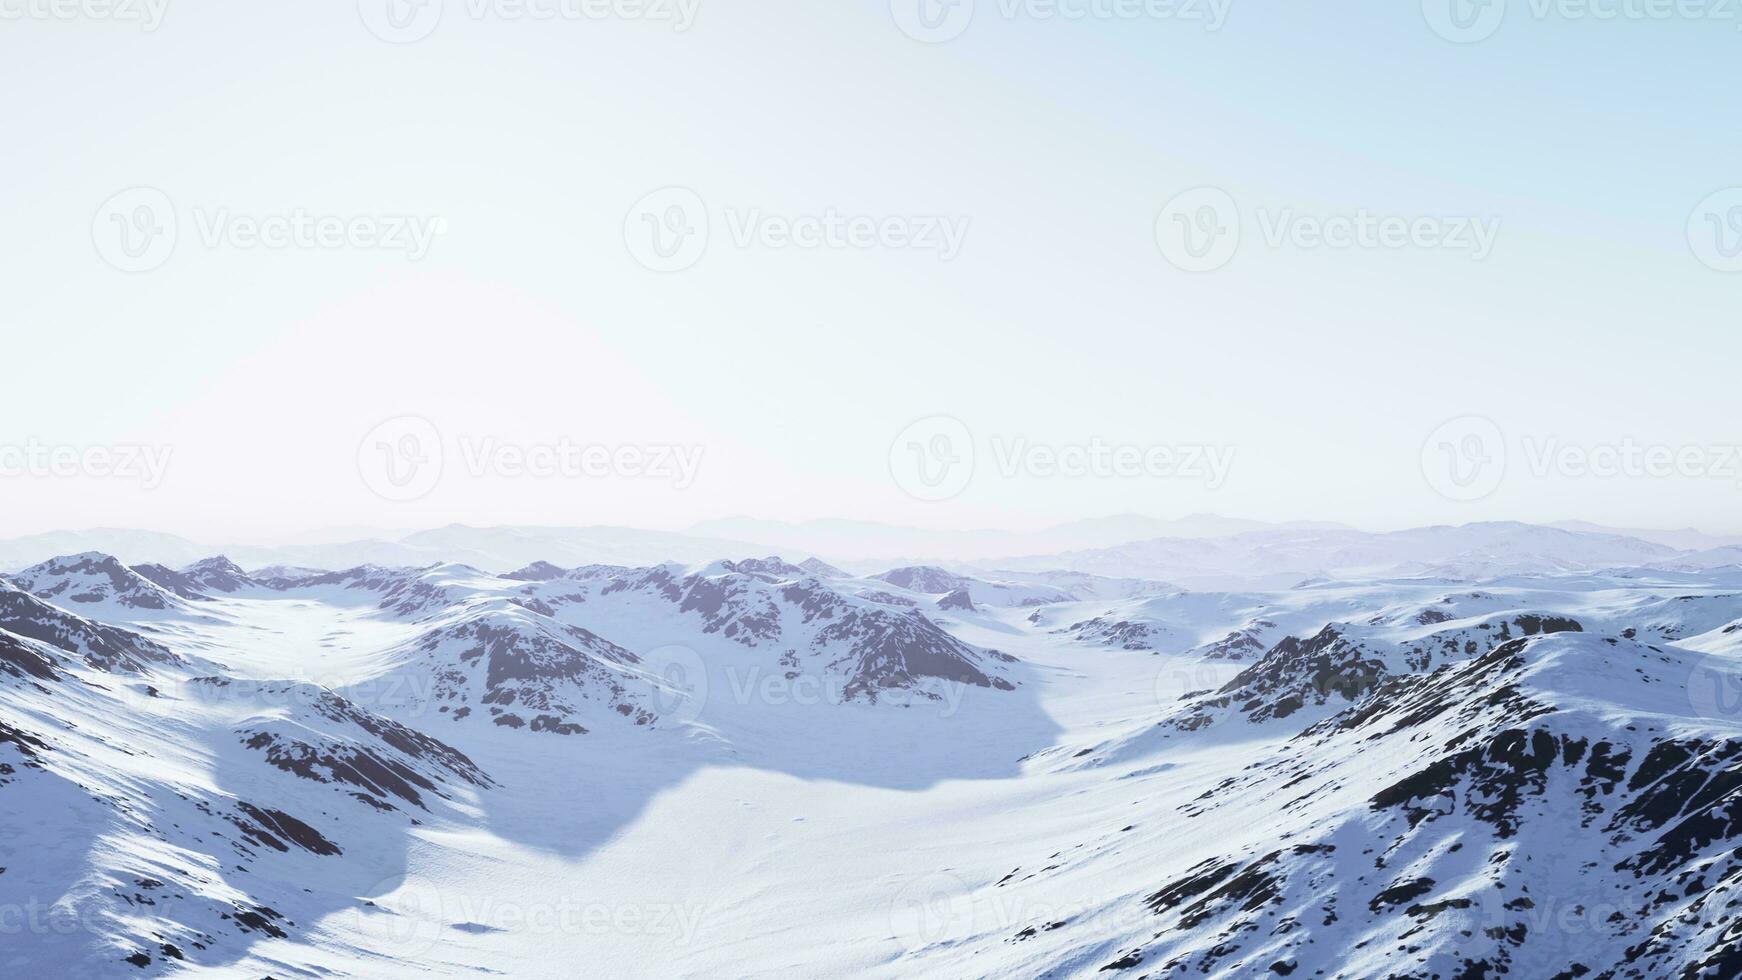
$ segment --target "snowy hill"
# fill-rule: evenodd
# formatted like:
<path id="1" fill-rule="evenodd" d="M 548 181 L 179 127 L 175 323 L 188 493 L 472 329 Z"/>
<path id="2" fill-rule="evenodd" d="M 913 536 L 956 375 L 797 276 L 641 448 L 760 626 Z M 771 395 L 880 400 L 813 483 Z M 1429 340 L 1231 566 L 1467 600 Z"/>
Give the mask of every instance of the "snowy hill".
<path id="1" fill-rule="evenodd" d="M 183 598 L 110 556 L 94 552 L 53 559 L 30 567 L 12 576 L 10 580 L 20 588 L 41 598 L 72 608 L 87 608 L 92 610 L 119 609 L 135 613 L 172 611 L 186 607 Z"/>
<path id="2" fill-rule="evenodd" d="M 1135 898 L 1154 924 L 1154 938 L 1108 950 L 1106 967 L 1164 977 L 1281 974 L 1375 976 L 1726 976 L 1742 967 L 1730 911 L 1742 873 L 1733 853 L 1742 788 L 1736 777 L 1742 730 L 1733 722 L 1689 724 L 1683 684 L 1692 664 L 1689 654 L 1625 641 L 1566 634 L 1511 641 L 1472 661 L 1393 681 L 1378 695 L 1297 735 L 1267 759 L 1180 808 L 1187 822 L 1256 821 L 1290 829 L 1269 838 L 1233 833 L 1227 847 Z"/>
<path id="3" fill-rule="evenodd" d="M 1720 976 L 1736 971 L 1734 854 L 1742 826 L 1742 575 L 1646 568 L 1515 573 L 1473 582 L 1409 576 L 1216 593 L 1066 571 L 986 575 L 912 566 L 869 578 L 773 556 L 634 566 L 533 561 L 502 575 L 459 564 L 246 571 L 220 558 L 140 571 L 98 554 L 45 562 L 0 595 L 0 903 L 74 925 L 11 936 L 0 957 L 8 973 L 95 976 L 570 976 L 579 961 L 606 975 L 1123 976 Z"/>
<path id="4" fill-rule="evenodd" d="M 1160 579 L 1199 589 L 1282 588 L 1309 578 L 1354 579 L 1433 575 L 1466 582 L 1506 574 L 1556 573 L 1652 565 L 1681 557 L 1674 548 L 1616 534 L 1576 531 L 1519 523 L 1504 522 L 1422 528 L 1382 534 L 1348 530 L 1267 530 L 1211 539 L 1157 539 L 1092 550 L 1002 560 L 999 567 L 1032 571 L 1064 569 L 1106 576 Z"/>

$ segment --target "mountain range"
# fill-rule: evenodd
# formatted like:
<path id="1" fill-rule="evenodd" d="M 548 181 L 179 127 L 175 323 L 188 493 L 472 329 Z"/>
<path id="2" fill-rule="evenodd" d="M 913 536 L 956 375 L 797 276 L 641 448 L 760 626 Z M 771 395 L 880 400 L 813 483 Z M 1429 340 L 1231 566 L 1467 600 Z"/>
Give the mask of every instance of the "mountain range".
<path id="1" fill-rule="evenodd" d="M 1709 568 L 1742 562 L 1742 539 L 1698 532 L 1611 529 L 1579 522 L 1539 525 L 1506 522 L 1432 527 L 1380 533 L 1321 523 L 1270 524 L 1201 514 L 1172 521 L 1129 515 L 1066 524 L 1037 532 L 939 532 L 861 522 L 819 521 L 800 524 L 742 519 L 706 522 L 681 532 L 611 527 L 449 527 L 354 538 L 338 533 L 309 534 L 306 543 L 208 545 L 161 533 L 112 529 L 41 534 L 0 541 L 0 571 L 19 570 L 56 556 L 101 551 L 128 563 L 177 567 L 220 552 L 248 567 L 276 566 L 339 569 L 362 565 L 417 566 L 446 561 L 503 573 L 540 560 L 563 565 L 697 563 L 728 555 L 779 553 L 797 559 L 816 558 L 850 571 L 868 574 L 903 565 L 939 565 L 976 573 L 1084 571 L 1106 576 L 1165 580 L 1207 588 L 1282 587 L 1302 578 L 1413 574 L 1479 575 L 1513 569 L 1644 567 Z"/>
<path id="2" fill-rule="evenodd" d="M 1672 568 L 1687 552 L 1627 536 L 1511 524 L 1373 535 L 1324 528 L 1244 532 L 1197 543 L 1212 554 L 1261 548 L 1268 562 L 1333 553 L 1351 569 L 1422 562 L 1408 574 L 1296 582 L 1285 588 L 1208 589 L 1078 568 L 997 573 L 907 563 L 863 576 L 821 560 L 738 556 L 643 565 L 535 561 L 497 572 L 451 562 L 328 569 L 250 565 L 215 555 L 172 566 L 90 552 L 54 557 L 0 578 L 0 900 L 10 932 L 0 957 L 7 974 L 103 976 L 572 976 L 577 962 L 608 976 L 812 973 L 816 976 L 1734 976 L 1742 953 L 1742 567 Z"/>

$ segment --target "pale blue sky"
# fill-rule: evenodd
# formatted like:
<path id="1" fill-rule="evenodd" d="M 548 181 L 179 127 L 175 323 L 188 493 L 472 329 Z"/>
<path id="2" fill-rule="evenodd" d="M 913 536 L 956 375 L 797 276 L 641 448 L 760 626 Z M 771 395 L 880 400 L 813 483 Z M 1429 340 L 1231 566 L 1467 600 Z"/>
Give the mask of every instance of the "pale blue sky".
<path id="1" fill-rule="evenodd" d="M 1689 250 L 1688 216 L 1714 190 L 1742 185 L 1742 103 L 1733 97 L 1742 36 L 1734 22 L 1541 19 L 1516 0 L 1495 36 L 1471 45 L 1440 39 L 1415 3 L 1324 5 L 1235 2 L 1219 32 L 1188 22 L 1007 19 L 987 0 L 958 39 L 923 45 L 900 33 L 884 1 L 703 0 L 691 31 L 649 22 L 475 19 L 455 0 L 427 39 L 393 46 L 368 33 L 356 4 L 265 5 L 171 0 L 160 27 L 31 18 L 0 20 L 6 179 L 0 186 L 1 321 L 9 362 L 0 445 L 162 444 L 175 454 L 161 487 L 115 478 L 0 478 L 0 534 L 89 525 L 145 526 L 220 539 L 335 524 L 616 523 L 671 527 L 714 516 L 853 517 L 938 526 L 1033 525 L 1115 512 L 1332 519 L 1375 528 L 1504 517 L 1740 530 L 1738 477 L 1589 477 L 1530 473 L 1521 440 L 1711 447 L 1742 444 L 1736 389 L 1742 276 L 1708 269 Z M 459 438 L 509 443 L 684 444 L 706 449 L 693 486 L 646 478 L 529 479 L 458 472 Z M 447 223 L 424 260 L 380 250 L 206 248 L 196 224 L 224 207 L 234 216 L 408 214 Z M 724 214 L 966 216 L 970 229 L 955 259 L 917 250 L 736 248 Z M 1481 261 L 1447 250 L 1270 248 L 1257 212 L 1336 216 L 1363 210 L 1412 218 L 1471 216 L 1501 222 L 1492 255 Z M 993 437 L 1053 445 L 1216 445 L 1237 453 L 1228 481 L 1002 475 L 989 461 Z M 428 418 L 449 442 L 446 478 L 419 501 L 382 500 L 358 474 L 358 445 L 372 426 L 401 414 Z M 1216 272 L 1182 273 L 1155 246 L 1155 215 L 1176 193 L 1207 184 L 1228 191 L 1245 216 L 1240 253 Z M 911 421 L 936 414 L 960 418 L 980 442 L 975 480 L 947 502 L 916 501 L 889 474 L 889 445 Z M 704 198 L 714 225 L 706 257 L 683 272 L 649 272 L 624 245 L 625 216 L 645 193 L 676 184 Z M 106 266 L 93 242 L 93 218 L 111 194 L 138 185 L 167 193 L 181 222 L 175 254 L 155 271 L 127 274 Z M 1512 443 L 1500 488 L 1474 503 L 1446 499 L 1422 476 L 1421 449 L 1437 425 L 1473 413 L 1493 420 Z"/>

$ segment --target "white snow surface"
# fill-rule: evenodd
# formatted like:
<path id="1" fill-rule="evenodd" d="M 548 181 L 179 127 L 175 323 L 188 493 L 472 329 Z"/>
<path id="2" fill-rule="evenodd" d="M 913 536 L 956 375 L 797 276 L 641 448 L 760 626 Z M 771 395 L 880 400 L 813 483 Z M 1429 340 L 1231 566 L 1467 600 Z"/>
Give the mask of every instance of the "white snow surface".
<path id="1" fill-rule="evenodd" d="M 0 976 L 595 977 L 1557 976 L 1734 976 L 1742 955 L 1732 904 L 1742 899 L 1742 572 L 1629 565 L 1600 571 L 1501 560 L 1518 535 L 1495 532 L 1497 574 L 1460 579 L 1435 572 L 1265 590 L 1192 592 L 1153 578 L 1100 578 L 1080 569 L 852 577 L 764 558 L 637 567 L 536 565 L 505 576 L 462 565 L 255 573 L 234 591 L 175 596 L 88 554 L 14 578 L 0 606 Z M 1637 548 L 1608 542 L 1594 558 L 1625 557 Z M 971 604 L 939 604 L 960 587 Z"/>

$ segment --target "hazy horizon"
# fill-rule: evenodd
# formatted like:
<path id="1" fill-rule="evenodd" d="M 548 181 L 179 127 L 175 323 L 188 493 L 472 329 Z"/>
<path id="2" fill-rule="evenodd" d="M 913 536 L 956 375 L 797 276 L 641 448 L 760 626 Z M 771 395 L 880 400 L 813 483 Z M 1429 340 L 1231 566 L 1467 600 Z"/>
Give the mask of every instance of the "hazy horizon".
<path id="1" fill-rule="evenodd" d="M 1322 525 L 1369 534 L 1385 534 L 1434 527 L 1462 527 L 1481 524 L 1524 524 L 1543 527 L 1582 524 L 1618 533 L 1637 531 L 1660 533 L 1691 532 L 1718 538 L 1742 537 L 1742 530 L 1688 525 L 1624 527 L 1572 518 L 1528 521 L 1499 518 L 1379 527 L 1304 518 L 1273 521 L 1204 512 L 1167 517 L 1125 512 L 1028 525 L 967 526 L 907 524 L 842 517 L 820 517 L 797 521 L 737 514 L 671 526 L 601 523 L 490 524 L 455 521 L 437 525 L 398 528 L 351 526 L 309 527 L 261 535 L 220 539 L 158 527 L 107 525 L 51 527 L 33 531 L 0 534 L 0 541 L 64 533 L 129 532 L 174 536 L 199 544 L 221 545 L 230 543 L 258 545 L 343 542 L 370 539 L 395 540 L 412 535 L 452 528 L 479 530 L 518 529 L 574 530 L 607 529 L 674 534 L 701 534 L 709 524 L 745 521 L 802 528 L 809 526 L 838 524 L 937 534 L 986 535 L 1003 534 L 1022 535 L 1099 522 L 1132 519 L 1165 523 L 1180 523 L 1199 518 L 1249 522 L 1270 527 Z"/>

